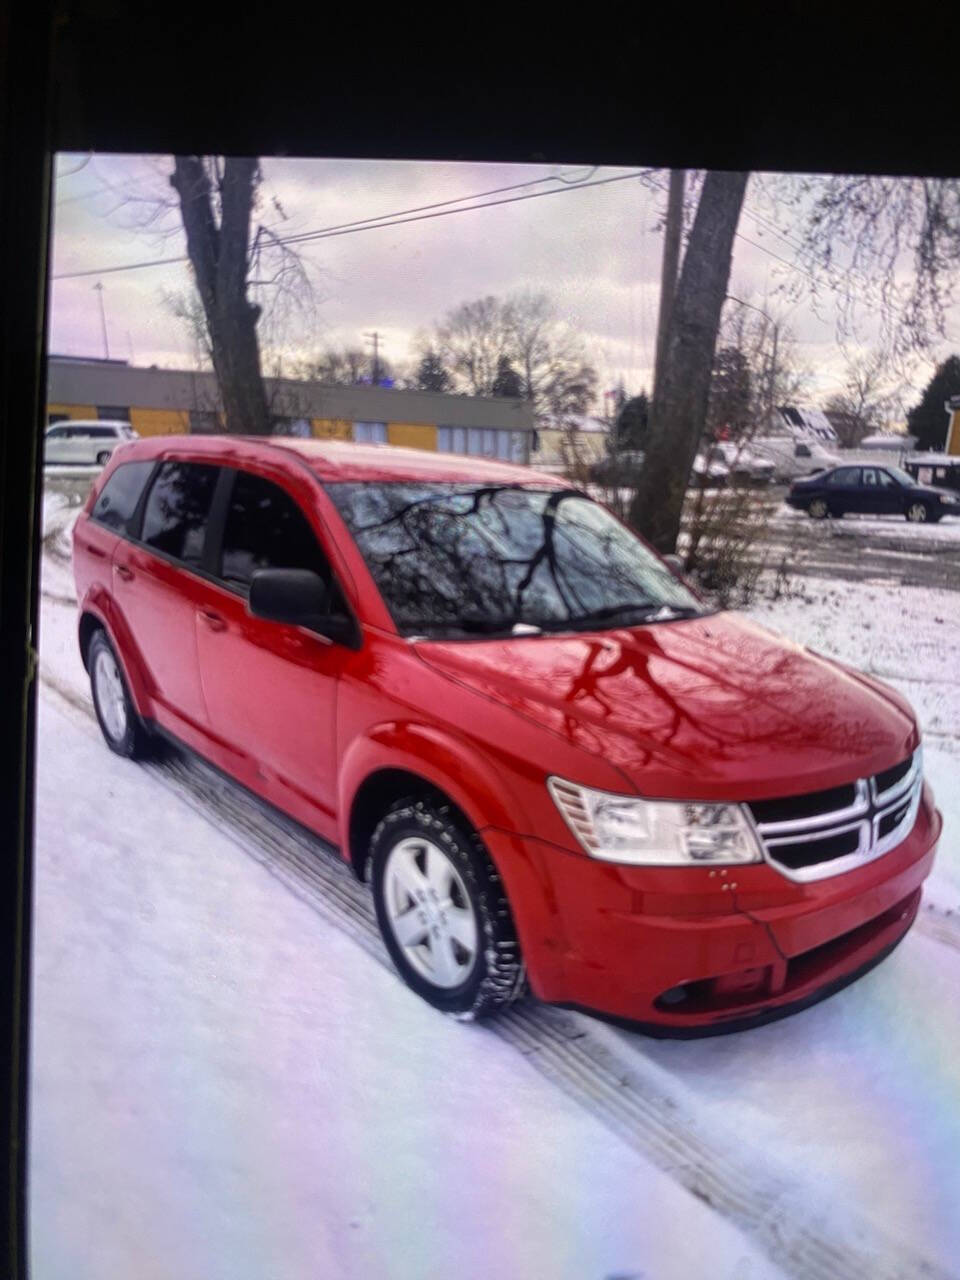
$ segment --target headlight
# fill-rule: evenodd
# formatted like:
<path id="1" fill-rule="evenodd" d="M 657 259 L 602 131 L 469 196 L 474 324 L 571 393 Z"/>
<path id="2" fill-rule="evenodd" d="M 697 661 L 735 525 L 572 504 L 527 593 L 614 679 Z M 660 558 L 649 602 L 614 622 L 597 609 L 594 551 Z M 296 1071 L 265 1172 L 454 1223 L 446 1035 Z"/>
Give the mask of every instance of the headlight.
<path id="1" fill-rule="evenodd" d="M 741 864 L 763 860 L 756 837 L 740 805 L 655 801 L 598 791 L 551 776 L 546 785 L 571 831 L 588 854 L 600 860 L 636 865 L 659 866 Z"/>

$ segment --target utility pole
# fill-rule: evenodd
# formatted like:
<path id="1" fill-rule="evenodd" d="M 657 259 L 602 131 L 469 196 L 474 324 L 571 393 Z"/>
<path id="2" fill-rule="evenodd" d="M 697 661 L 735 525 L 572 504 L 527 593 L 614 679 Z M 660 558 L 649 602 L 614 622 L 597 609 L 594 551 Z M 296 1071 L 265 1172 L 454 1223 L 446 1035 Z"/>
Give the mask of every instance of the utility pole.
<path id="1" fill-rule="evenodd" d="M 670 170 L 669 185 L 662 260 L 661 280 L 654 373 L 652 396 L 660 383 L 663 364 L 665 358 L 671 311 L 677 282 L 683 221 L 685 170 Z"/>
<path id="2" fill-rule="evenodd" d="M 103 296 L 103 287 L 102 282 L 98 281 L 93 287 L 98 294 L 104 351 L 105 358 L 109 360 L 109 348 Z"/>
<path id="3" fill-rule="evenodd" d="M 372 340 L 373 347 L 372 384 L 375 386 L 379 384 L 380 378 L 379 348 L 380 334 L 375 331 L 373 332 L 364 334 L 365 338 Z"/>

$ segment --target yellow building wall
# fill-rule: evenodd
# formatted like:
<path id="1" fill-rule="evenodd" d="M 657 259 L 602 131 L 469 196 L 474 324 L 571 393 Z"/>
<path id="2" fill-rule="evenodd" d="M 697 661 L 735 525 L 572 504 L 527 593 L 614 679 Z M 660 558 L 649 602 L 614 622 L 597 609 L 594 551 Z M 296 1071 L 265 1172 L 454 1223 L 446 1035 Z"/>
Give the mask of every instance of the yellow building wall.
<path id="1" fill-rule="evenodd" d="M 951 414 L 948 430 L 945 449 L 946 454 L 953 456 L 960 456 L 960 410 L 953 410 Z"/>
<path id="2" fill-rule="evenodd" d="M 434 424 L 389 422 L 387 426 L 387 440 L 390 445 L 436 451 L 437 445 L 437 428 Z"/>
<path id="3" fill-rule="evenodd" d="M 342 419 L 315 419 L 311 420 L 312 433 L 315 438 L 326 439 L 352 440 L 353 432 L 353 425 L 351 421 Z"/>
<path id="4" fill-rule="evenodd" d="M 47 404 L 47 414 L 64 414 L 72 420 L 96 420 L 98 416 L 96 406 L 87 405 Z"/>
<path id="5" fill-rule="evenodd" d="M 130 407 L 130 421 L 132 428 L 142 437 L 177 434 L 187 434 L 189 430 L 189 412 L 181 410 Z"/>

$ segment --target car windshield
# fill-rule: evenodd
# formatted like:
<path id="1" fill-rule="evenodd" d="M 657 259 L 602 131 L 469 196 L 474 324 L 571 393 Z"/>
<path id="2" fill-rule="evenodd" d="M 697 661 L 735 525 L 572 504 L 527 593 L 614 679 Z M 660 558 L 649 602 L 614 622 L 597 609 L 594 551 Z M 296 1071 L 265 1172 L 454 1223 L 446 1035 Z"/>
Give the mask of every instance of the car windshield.
<path id="1" fill-rule="evenodd" d="M 913 487 L 918 482 L 905 471 L 898 467 L 894 466 L 886 466 L 884 469 L 897 481 L 902 485 L 908 487 Z"/>
<path id="2" fill-rule="evenodd" d="M 576 491 L 498 484 L 421 483 L 334 483 L 326 488 L 354 537 L 399 630 L 408 635 L 530 634 L 531 629 L 566 631 L 674 620 L 706 612 L 701 603 L 642 542 L 600 505 Z"/>

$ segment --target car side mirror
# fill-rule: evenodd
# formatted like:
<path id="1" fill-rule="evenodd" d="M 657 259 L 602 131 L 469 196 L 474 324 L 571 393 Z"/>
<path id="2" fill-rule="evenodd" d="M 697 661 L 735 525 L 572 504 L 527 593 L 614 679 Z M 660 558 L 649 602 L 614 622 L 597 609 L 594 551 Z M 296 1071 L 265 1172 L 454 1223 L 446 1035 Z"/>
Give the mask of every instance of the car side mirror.
<path id="1" fill-rule="evenodd" d="M 251 615 L 265 620 L 304 627 L 348 647 L 359 647 L 359 637 L 356 625 L 351 618 L 331 613 L 331 593 L 329 585 L 317 574 L 311 570 L 271 568 L 256 571 L 251 580 L 248 601 L 248 609 Z"/>
<path id="2" fill-rule="evenodd" d="M 683 560 L 678 554 L 670 553 L 662 557 L 665 563 L 678 574 L 683 573 Z"/>

